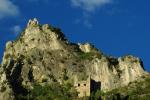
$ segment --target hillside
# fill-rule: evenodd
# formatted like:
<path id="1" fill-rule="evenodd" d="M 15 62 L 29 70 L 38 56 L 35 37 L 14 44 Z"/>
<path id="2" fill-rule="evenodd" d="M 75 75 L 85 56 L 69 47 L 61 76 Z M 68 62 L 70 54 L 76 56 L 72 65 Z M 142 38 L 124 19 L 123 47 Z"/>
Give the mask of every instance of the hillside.
<path id="1" fill-rule="evenodd" d="M 106 99 L 114 98 L 120 100 L 120 97 L 115 97 L 117 93 L 126 97 L 125 99 L 134 99 L 137 95 L 141 97 L 149 96 L 149 74 L 144 69 L 143 63 L 140 58 L 129 55 L 118 58 L 106 55 L 94 47 L 92 44 L 88 43 L 83 44 L 79 43 L 78 44 L 72 43 L 67 39 L 60 29 L 47 24 L 40 25 L 36 18 L 28 22 L 27 26 L 18 39 L 14 41 L 7 42 L 2 62 L 0 66 L 0 100 L 73 100 L 93 98 L 97 97 L 96 99 Z M 130 90 L 134 95 L 129 95 Z M 139 87 L 143 92 L 139 93 Z M 143 86 L 138 84 L 146 84 Z M 148 90 L 145 92 L 145 88 Z M 111 93 L 115 91 L 116 89 L 115 93 Z"/>
<path id="2" fill-rule="evenodd" d="M 102 91 L 97 91 L 97 93 L 95 93 L 93 97 L 96 98 L 96 99 L 101 97 L 102 99 L 109 100 L 149 100 L 150 98 L 150 76 L 146 76 L 148 77 L 142 77 L 142 80 L 135 81 L 128 84 L 127 86 L 114 89 L 110 91 L 105 93 Z"/>

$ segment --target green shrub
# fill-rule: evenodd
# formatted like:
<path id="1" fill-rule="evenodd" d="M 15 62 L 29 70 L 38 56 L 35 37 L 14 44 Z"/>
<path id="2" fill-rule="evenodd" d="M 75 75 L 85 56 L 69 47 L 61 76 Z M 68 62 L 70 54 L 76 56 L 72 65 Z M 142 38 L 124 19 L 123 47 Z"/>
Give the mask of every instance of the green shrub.
<path id="1" fill-rule="evenodd" d="M 61 85 L 58 83 L 54 83 L 50 85 L 47 84 L 43 85 L 43 86 L 39 84 L 35 84 L 33 85 L 33 89 L 29 91 L 28 95 L 26 96 L 19 95 L 18 97 L 21 98 L 18 100 L 72 100 L 72 98 L 77 97 L 77 93 L 74 89 L 73 92 L 71 88 L 73 86 L 70 84 Z"/>
<path id="2" fill-rule="evenodd" d="M 93 59 L 94 55 L 93 53 L 90 53 L 78 52 L 79 58 L 83 60 L 92 60 Z"/>
<path id="3" fill-rule="evenodd" d="M 5 59 L 7 59 L 12 56 L 8 53 L 6 55 L 5 53 L 5 57 L 4 55 Z"/>
<path id="4" fill-rule="evenodd" d="M 0 92 L 4 92 L 6 89 L 5 85 L 4 87 L 3 85 L 0 90 Z"/>
<path id="5" fill-rule="evenodd" d="M 67 69 L 63 69 L 63 80 L 66 80 L 64 81 L 68 80 L 69 77 L 67 75 Z"/>

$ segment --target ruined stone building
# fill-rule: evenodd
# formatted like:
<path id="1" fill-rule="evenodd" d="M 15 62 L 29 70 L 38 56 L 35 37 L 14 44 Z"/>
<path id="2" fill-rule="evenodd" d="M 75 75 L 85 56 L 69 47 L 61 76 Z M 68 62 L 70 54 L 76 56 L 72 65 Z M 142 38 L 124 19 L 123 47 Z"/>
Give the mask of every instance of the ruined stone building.
<path id="1" fill-rule="evenodd" d="M 87 80 L 81 81 L 76 81 L 74 85 L 78 93 L 78 97 L 83 97 L 90 96 L 92 92 L 97 92 L 95 91 L 100 90 L 101 84 L 100 82 L 96 82 L 89 77 Z"/>

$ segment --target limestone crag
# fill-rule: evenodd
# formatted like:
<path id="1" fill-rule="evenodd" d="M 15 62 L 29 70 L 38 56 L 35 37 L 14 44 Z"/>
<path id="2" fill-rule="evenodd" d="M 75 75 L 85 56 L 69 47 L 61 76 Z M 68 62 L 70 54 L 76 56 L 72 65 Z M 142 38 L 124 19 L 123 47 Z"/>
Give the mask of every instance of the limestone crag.
<path id="1" fill-rule="evenodd" d="M 101 89 L 106 91 L 112 89 L 120 87 L 127 85 L 131 82 L 135 81 L 136 80 L 145 74 L 147 73 L 145 72 L 144 71 L 140 59 L 132 56 L 125 56 L 127 57 L 117 58 L 109 58 L 103 57 L 100 59 L 94 59 L 93 64 L 91 64 L 91 76 L 94 80 L 102 82 L 101 83 Z"/>
<path id="2" fill-rule="evenodd" d="M 50 84 L 53 82 L 58 82 L 62 85 L 66 80 L 72 84 L 76 83 L 75 76 L 78 81 L 86 81 L 90 76 L 92 80 L 101 83 L 101 90 L 106 91 L 112 90 L 112 89 L 125 86 L 134 81 L 139 79 L 147 74 L 144 70 L 142 62 L 139 58 L 131 56 L 126 56 L 118 58 L 107 56 L 101 52 L 92 45 L 88 43 L 84 44 L 75 44 L 68 41 L 63 34 L 60 29 L 51 26 L 47 24 L 43 25 L 40 25 L 37 19 L 29 20 L 29 21 L 25 30 L 21 34 L 19 38 L 15 41 L 11 41 L 7 42 L 6 47 L 4 54 L 2 63 L 0 69 L 0 100 L 3 98 L 3 100 L 13 100 L 15 96 L 22 92 L 22 93 L 26 93 L 28 88 L 32 88 L 33 83 L 46 83 Z"/>

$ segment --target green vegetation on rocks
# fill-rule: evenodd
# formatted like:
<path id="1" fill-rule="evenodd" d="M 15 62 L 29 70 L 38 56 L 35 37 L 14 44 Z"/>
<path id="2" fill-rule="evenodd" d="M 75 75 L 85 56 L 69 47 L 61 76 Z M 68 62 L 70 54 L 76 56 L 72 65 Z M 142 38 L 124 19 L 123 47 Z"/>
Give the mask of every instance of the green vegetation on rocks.
<path id="1" fill-rule="evenodd" d="M 22 99 L 27 100 L 72 100 L 76 98 L 77 98 L 77 93 L 75 89 L 73 89 L 71 84 L 60 85 L 59 83 L 54 83 L 50 85 L 48 84 L 42 84 L 44 85 L 38 84 L 34 84 L 31 90 L 29 90 L 27 95 L 25 96 L 19 95 L 17 98 L 20 100 L 24 100 Z"/>
<path id="2" fill-rule="evenodd" d="M 150 96 L 150 77 L 145 77 L 147 78 L 143 78 L 143 80 L 138 82 L 136 81 L 131 83 L 127 86 L 119 88 L 114 89 L 108 92 L 104 92 L 100 90 L 99 89 L 96 93 L 92 93 L 91 98 L 93 98 L 93 100 L 99 100 L 101 98 L 103 100 L 103 99 L 106 100 L 149 100 Z"/>

